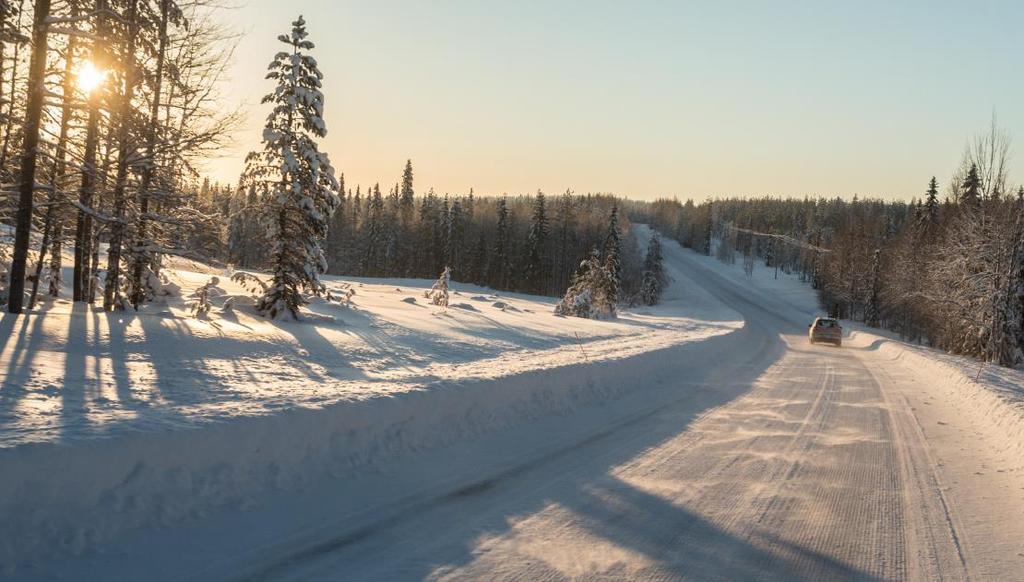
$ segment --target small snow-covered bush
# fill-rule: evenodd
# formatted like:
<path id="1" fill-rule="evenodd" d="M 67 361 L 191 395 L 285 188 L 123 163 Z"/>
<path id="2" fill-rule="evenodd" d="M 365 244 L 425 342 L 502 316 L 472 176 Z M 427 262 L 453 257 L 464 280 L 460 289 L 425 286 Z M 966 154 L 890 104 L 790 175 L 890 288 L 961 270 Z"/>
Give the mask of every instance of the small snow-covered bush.
<path id="1" fill-rule="evenodd" d="M 197 289 L 193 294 L 194 300 L 189 303 L 192 313 L 195 317 L 200 318 L 207 316 L 212 307 L 212 298 L 222 295 L 223 291 L 218 286 L 220 281 L 218 277 L 214 276 L 207 283 Z"/>
<path id="2" fill-rule="evenodd" d="M 352 297 L 356 295 L 356 292 L 349 283 L 342 283 L 340 289 L 331 289 L 327 290 L 326 295 L 327 300 L 339 303 L 343 305 L 348 305 L 351 301 Z"/>
<path id="3" fill-rule="evenodd" d="M 433 304 L 438 306 L 447 307 L 449 300 L 450 268 L 446 267 L 439 278 L 428 291 L 424 292 L 424 297 L 430 299 Z"/>

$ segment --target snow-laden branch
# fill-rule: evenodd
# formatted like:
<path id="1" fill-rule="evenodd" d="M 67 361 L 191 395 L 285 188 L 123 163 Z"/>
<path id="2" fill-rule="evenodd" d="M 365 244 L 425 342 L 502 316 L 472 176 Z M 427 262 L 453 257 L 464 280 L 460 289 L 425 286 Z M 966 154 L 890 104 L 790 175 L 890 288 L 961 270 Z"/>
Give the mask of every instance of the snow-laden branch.
<path id="1" fill-rule="evenodd" d="M 48 24 L 70 24 L 89 21 L 91 19 L 102 15 L 122 23 L 128 23 L 121 15 L 114 11 L 107 8 L 103 8 L 88 13 L 77 16 L 65 16 L 63 17 L 51 16 L 44 21 Z"/>
<path id="2" fill-rule="evenodd" d="M 80 211 L 93 217 L 103 223 L 112 223 L 127 224 L 125 220 L 108 215 L 99 212 L 82 204 L 76 200 L 72 200 L 70 203 Z"/>
<path id="3" fill-rule="evenodd" d="M 104 39 L 95 34 L 72 28 L 51 27 L 48 32 L 55 34 L 60 34 L 82 38 L 99 42 L 103 41 Z"/>

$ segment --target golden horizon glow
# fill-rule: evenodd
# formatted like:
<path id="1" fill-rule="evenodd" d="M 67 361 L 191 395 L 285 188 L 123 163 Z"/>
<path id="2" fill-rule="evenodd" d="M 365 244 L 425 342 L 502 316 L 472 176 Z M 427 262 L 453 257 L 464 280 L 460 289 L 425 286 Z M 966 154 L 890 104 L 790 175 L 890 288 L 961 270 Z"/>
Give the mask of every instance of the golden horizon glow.
<path id="1" fill-rule="evenodd" d="M 107 75 L 107 71 L 98 69 L 92 62 L 86 60 L 78 69 L 76 74 L 77 84 L 80 89 L 87 94 L 91 93 L 95 89 L 103 83 Z"/>

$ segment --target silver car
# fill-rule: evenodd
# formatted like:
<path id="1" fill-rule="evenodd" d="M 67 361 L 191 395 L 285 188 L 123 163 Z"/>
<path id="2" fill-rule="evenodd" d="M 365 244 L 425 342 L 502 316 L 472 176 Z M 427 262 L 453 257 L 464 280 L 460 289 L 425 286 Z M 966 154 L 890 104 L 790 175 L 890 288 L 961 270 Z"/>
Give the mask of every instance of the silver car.
<path id="1" fill-rule="evenodd" d="M 809 327 L 808 336 L 811 344 L 822 342 L 831 343 L 837 346 L 842 346 L 842 328 L 837 319 L 818 317 Z"/>

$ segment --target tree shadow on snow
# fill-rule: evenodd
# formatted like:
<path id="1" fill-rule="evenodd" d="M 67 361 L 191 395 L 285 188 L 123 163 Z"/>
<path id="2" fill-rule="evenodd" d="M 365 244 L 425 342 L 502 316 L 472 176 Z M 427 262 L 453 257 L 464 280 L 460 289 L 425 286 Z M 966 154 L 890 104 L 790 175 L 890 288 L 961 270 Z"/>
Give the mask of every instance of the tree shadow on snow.
<path id="1" fill-rule="evenodd" d="M 556 505 L 574 516 L 572 524 L 618 548 L 645 556 L 648 566 L 640 573 L 611 570 L 590 572 L 590 576 L 637 576 L 653 579 L 798 580 L 840 579 L 874 580 L 873 576 L 817 550 L 754 527 L 742 536 L 729 532 L 692 510 L 621 480 L 613 469 L 689 431 L 690 425 L 707 411 L 723 405 L 751 391 L 758 380 L 788 349 L 782 334 L 800 333 L 800 326 L 782 315 L 761 313 L 737 331 L 702 341 L 701 366 L 690 366 L 681 352 L 677 359 L 672 347 L 664 352 L 665 362 L 677 362 L 678 399 L 573 441 L 518 466 L 490 473 L 482 472 L 459 488 L 430 492 L 429 480 L 416 482 L 422 493 L 355 518 L 351 513 L 311 538 L 282 541 L 280 553 L 254 565 L 242 579 L 269 580 L 287 573 L 331 573 L 359 579 L 421 579 L 447 575 L 469 579 L 492 578 L 497 570 L 507 577 L 523 576 L 559 579 L 573 575 L 520 551 L 521 544 L 492 545 L 481 551 L 481 540 L 516 539 L 515 524 Z M 484 439 L 457 450 L 483 458 L 508 454 L 508 449 Z M 751 307 L 745 298 L 726 293 L 722 299 L 745 315 Z M 548 544 L 566 543 L 566 553 L 581 540 L 552 537 L 541 541 Z M 498 566 L 488 558 L 501 551 L 513 552 Z M 395 545 L 396 537 L 407 541 Z"/>

